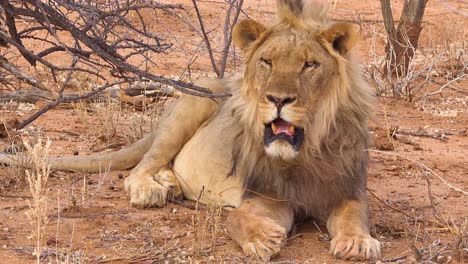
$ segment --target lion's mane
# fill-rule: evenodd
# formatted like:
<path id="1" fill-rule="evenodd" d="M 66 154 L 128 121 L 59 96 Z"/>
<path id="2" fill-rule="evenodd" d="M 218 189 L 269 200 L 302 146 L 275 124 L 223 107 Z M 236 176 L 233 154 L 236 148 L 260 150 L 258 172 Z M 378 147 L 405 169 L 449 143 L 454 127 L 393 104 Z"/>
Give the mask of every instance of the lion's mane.
<path id="1" fill-rule="evenodd" d="M 263 139 L 264 126 L 258 116 L 259 96 L 249 88 L 249 78 L 253 76 L 246 75 L 230 84 L 234 99 L 227 102 L 231 104 L 232 115 L 236 120 L 230 133 L 236 133 L 236 145 L 233 151 L 233 170 L 244 179 L 245 197 L 254 194 L 288 202 L 299 213 L 321 217 L 325 217 L 331 209 L 344 199 L 358 199 L 365 192 L 368 136 L 367 121 L 371 114 L 373 98 L 371 92 L 366 83 L 362 80 L 360 68 L 351 54 L 344 57 L 334 51 L 329 43 L 322 43 L 325 48 L 337 61 L 339 75 L 333 75 L 327 94 L 318 100 L 320 104 L 314 115 L 309 116 L 305 128 L 305 138 L 298 157 L 290 162 L 268 156 L 264 150 Z M 293 27 L 296 23 L 317 27 L 326 27 L 329 22 L 326 18 L 327 6 L 319 6 L 298 17 L 286 8 L 279 15 L 279 22 L 274 27 Z M 243 59 L 246 65 L 255 51 L 262 42 L 260 38 Z M 263 37 L 269 37 L 267 32 Z"/>

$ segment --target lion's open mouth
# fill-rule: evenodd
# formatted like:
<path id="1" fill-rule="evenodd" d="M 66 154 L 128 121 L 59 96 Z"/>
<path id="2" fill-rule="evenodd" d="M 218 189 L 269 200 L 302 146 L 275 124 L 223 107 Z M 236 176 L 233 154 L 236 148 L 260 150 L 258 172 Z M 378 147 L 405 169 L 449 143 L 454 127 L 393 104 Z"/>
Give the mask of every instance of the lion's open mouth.
<path id="1" fill-rule="evenodd" d="M 304 137 L 304 129 L 302 128 L 296 127 L 290 123 L 280 118 L 277 118 L 270 123 L 265 125 L 264 136 L 264 144 L 267 146 L 274 141 L 278 139 L 284 140 L 291 144 L 295 150 L 299 150 L 299 149 L 302 144 Z"/>

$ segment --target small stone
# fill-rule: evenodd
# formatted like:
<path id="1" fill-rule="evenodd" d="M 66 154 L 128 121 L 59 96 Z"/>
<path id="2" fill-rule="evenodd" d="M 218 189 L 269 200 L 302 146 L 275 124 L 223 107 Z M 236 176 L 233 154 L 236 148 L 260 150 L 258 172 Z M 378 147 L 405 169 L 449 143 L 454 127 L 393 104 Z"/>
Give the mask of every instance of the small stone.
<path id="1" fill-rule="evenodd" d="M 74 157 L 75 156 L 79 155 L 79 151 L 77 150 L 76 149 L 73 153 Z"/>
<path id="2" fill-rule="evenodd" d="M 5 232 L 9 232 L 11 230 L 7 227 L 4 227 L 2 230 Z"/>
<path id="3" fill-rule="evenodd" d="M 109 190 L 114 190 L 115 189 L 114 185 L 110 185 L 109 188 Z"/>
<path id="4" fill-rule="evenodd" d="M 117 175 L 119 179 L 123 179 L 123 175 L 124 174 L 120 173 Z"/>

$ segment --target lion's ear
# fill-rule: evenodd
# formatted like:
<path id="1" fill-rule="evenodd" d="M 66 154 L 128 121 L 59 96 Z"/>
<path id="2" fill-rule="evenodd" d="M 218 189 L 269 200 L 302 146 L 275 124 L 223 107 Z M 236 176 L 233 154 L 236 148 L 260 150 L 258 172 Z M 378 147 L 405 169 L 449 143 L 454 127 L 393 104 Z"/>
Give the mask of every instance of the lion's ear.
<path id="1" fill-rule="evenodd" d="M 334 24 L 330 27 L 321 33 L 323 39 L 331 44 L 333 48 L 341 54 L 345 54 L 360 40 L 360 35 L 355 25 L 351 23 L 345 22 L 339 22 Z"/>
<path id="2" fill-rule="evenodd" d="M 239 22 L 235 27 L 233 31 L 233 40 L 236 45 L 243 50 L 250 44 L 256 40 L 266 29 L 266 27 L 260 23 L 250 19 L 246 19 Z"/>

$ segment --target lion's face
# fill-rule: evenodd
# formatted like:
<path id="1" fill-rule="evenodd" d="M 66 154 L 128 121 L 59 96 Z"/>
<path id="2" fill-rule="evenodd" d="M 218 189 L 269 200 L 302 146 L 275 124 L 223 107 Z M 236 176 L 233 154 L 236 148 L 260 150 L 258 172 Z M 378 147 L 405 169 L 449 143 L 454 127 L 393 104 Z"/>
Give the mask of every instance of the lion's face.
<path id="1" fill-rule="evenodd" d="M 247 36 L 253 40 L 249 45 L 246 53 L 247 57 L 244 81 L 244 88 L 252 101 L 256 103 L 257 107 L 258 121 L 263 130 L 263 141 L 265 150 L 268 155 L 286 160 L 292 160 L 300 153 L 302 144 L 307 138 L 306 133 L 313 133 L 313 122 L 320 106 L 327 102 L 320 99 L 330 97 L 332 82 L 339 80 L 339 70 L 335 55 L 348 50 L 350 45 L 341 42 L 350 37 L 346 35 L 335 35 L 335 33 L 343 33 L 343 26 L 340 26 L 338 32 L 335 27 L 331 42 L 325 38 L 331 33 L 321 28 L 308 27 L 303 24 L 299 27 L 288 24 L 280 24 L 269 29 L 263 28 L 256 22 L 250 20 L 240 25 L 238 30 L 245 34 L 250 25 L 251 30 Z"/>
<path id="2" fill-rule="evenodd" d="M 264 142 L 266 152 L 270 155 L 290 159 L 294 158 L 300 150 L 304 139 L 304 132 L 315 112 L 320 98 L 324 96 L 328 82 L 336 71 L 336 63 L 327 53 L 314 36 L 303 32 L 291 32 L 291 30 L 283 30 L 272 35 L 258 48 L 246 69 L 255 75 L 251 89 L 255 89 L 259 97 L 258 111 L 259 119 L 264 127 Z"/>

